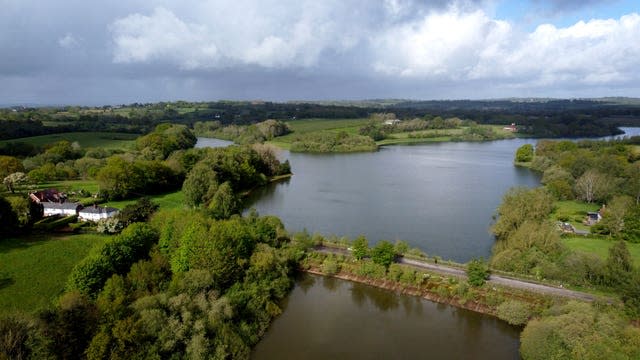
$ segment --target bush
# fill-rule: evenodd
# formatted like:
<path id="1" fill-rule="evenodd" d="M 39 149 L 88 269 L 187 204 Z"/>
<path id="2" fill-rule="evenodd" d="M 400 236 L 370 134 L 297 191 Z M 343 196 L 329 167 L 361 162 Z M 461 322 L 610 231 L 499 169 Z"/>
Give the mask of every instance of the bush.
<path id="1" fill-rule="evenodd" d="M 526 324 L 532 314 L 531 308 L 526 304 L 519 301 L 514 300 L 510 300 L 500 304 L 497 308 L 497 314 L 499 318 L 507 322 L 512 325 L 522 325 Z"/>
<path id="2" fill-rule="evenodd" d="M 468 282 L 473 286 L 482 286 L 488 278 L 489 278 L 490 274 L 487 262 L 483 259 L 473 259 L 467 266 L 467 270 Z"/>
<path id="3" fill-rule="evenodd" d="M 329 257 L 324 260 L 321 266 L 322 271 L 327 275 L 334 275 L 339 272 L 340 268 L 338 263 L 337 262 L 333 257 Z"/>

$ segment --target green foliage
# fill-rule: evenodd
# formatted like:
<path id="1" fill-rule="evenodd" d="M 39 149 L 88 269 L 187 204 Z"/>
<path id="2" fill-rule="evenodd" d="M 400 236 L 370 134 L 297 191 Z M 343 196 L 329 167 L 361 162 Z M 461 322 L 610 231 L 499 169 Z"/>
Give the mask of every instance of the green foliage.
<path id="1" fill-rule="evenodd" d="M 291 146 L 291 152 L 312 152 L 316 153 L 339 152 L 352 152 L 377 151 L 377 146 L 371 137 L 366 136 L 350 134 L 346 132 L 331 133 L 327 132 L 321 132 L 319 133 L 310 133 L 297 136 Z"/>
<path id="2" fill-rule="evenodd" d="M 503 200 L 497 211 L 498 218 L 492 228 L 492 231 L 496 236 L 500 240 L 506 239 L 526 221 L 540 222 L 547 218 L 549 213 L 553 210 L 553 199 L 549 193 L 543 188 L 530 189 L 522 187 L 511 188 L 504 196 Z"/>
<path id="3" fill-rule="evenodd" d="M 159 205 L 155 203 L 146 197 L 141 197 L 134 203 L 126 206 L 118 213 L 116 217 L 123 223 L 124 227 L 128 226 L 136 222 L 145 222 L 149 219 L 152 214 L 158 210 Z"/>
<path id="4" fill-rule="evenodd" d="M 155 130 L 151 133 L 141 137 L 136 140 L 136 147 L 144 154 L 148 154 L 149 160 L 158 159 L 165 159 L 174 151 L 182 149 L 188 149 L 193 147 L 197 140 L 191 131 L 184 125 L 162 124 L 157 126 Z"/>
<path id="5" fill-rule="evenodd" d="M 2 236 L 2 238 L 7 238 L 11 235 L 17 233 L 19 229 L 19 221 L 18 216 L 15 212 L 10 202 L 4 198 L 5 197 L 0 196 L 0 233 Z"/>
<path id="6" fill-rule="evenodd" d="M 499 318 L 507 322 L 512 325 L 525 325 L 531 316 L 532 315 L 532 311 L 531 307 L 527 304 L 520 301 L 514 300 L 510 300 L 500 304 L 497 308 L 497 314 Z"/>
<path id="7" fill-rule="evenodd" d="M 624 241 L 617 241 L 609 250 L 609 255 L 605 264 L 605 284 L 614 287 L 620 287 L 626 284 L 631 278 L 633 267 L 630 253 Z"/>
<path id="8" fill-rule="evenodd" d="M 225 182 L 219 186 L 208 205 L 209 212 L 213 218 L 220 219 L 227 219 L 240 210 L 240 203 L 233 191 L 229 182 Z"/>
<path id="9" fill-rule="evenodd" d="M 363 235 L 359 235 L 353 242 L 352 247 L 352 254 L 356 260 L 361 260 L 369 255 L 369 247 L 368 240 Z"/>
<path id="10" fill-rule="evenodd" d="M 554 307 L 543 318 L 530 320 L 521 335 L 521 345 L 520 352 L 524 360 L 541 359 L 629 359 L 638 358 L 640 354 L 639 340 L 640 336 L 640 330 L 629 325 L 616 314 L 599 311 L 590 304 L 571 301 L 567 304 Z"/>
<path id="11" fill-rule="evenodd" d="M 381 265 L 387 268 L 395 261 L 396 257 L 396 253 L 393 244 L 385 240 L 382 240 L 375 245 L 371 250 L 371 258 L 374 263 Z"/>
<path id="12" fill-rule="evenodd" d="M 153 243 L 157 242 L 157 234 L 151 227 L 143 223 L 134 223 L 128 227 L 119 235 L 110 239 L 75 266 L 69 277 L 67 284 L 67 290 L 77 290 L 84 294 L 91 296 L 95 296 L 102 287 L 107 279 L 113 274 L 123 274 L 127 272 L 132 264 L 147 255 Z"/>
<path id="13" fill-rule="evenodd" d="M 48 341 L 42 333 L 42 328 L 35 319 L 33 319 L 26 315 L 16 313 L 2 317 L 0 317 L 0 359 L 13 359 L 17 360 L 28 359 L 49 359 L 53 358 L 47 350 Z"/>
<path id="14" fill-rule="evenodd" d="M 532 145 L 530 144 L 524 144 L 517 149 L 515 157 L 515 161 L 518 162 L 529 162 L 533 159 L 534 153 L 534 149 Z"/>
<path id="15" fill-rule="evenodd" d="M 337 261 L 332 257 L 327 257 L 323 262 L 321 266 L 322 271 L 327 275 L 332 276 L 330 275 L 334 275 L 340 271 L 340 267 Z"/>
<path id="16" fill-rule="evenodd" d="M 467 271 L 466 269 L 469 284 L 476 287 L 482 286 L 486 281 L 489 278 L 490 274 L 487 262 L 483 259 L 472 259 L 467 265 Z"/>
<path id="17" fill-rule="evenodd" d="M 622 238 L 627 241 L 631 243 L 640 243 L 640 205 L 636 204 L 633 206 L 631 206 L 625 214 L 623 221 L 624 221 L 624 227 L 621 233 Z"/>

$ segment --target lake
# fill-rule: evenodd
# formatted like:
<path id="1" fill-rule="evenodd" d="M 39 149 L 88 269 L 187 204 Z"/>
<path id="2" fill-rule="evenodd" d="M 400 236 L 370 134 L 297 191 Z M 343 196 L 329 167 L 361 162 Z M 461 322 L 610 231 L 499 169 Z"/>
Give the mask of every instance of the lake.
<path id="1" fill-rule="evenodd" d="M 304 275 L 298 282 L 286 301 L 283 314 L 276 319 L 267 333 L 254 350 L 252 359 L 401 359 L 517 359 L 520 329 L 488 316 L 461 309 L 424 300 L 418 297 L 408 296 L 358 283 L 310 275 Z"/>
<path id="2" fill-rule="evenodd" d="M 253 207 L 262 215 L 276 215 L 282 220 L 288 230 L 316 232 L 326 235 L 332 234 L 353 238 L 363 233 L 372 244 L 382 239 L 406 241 L 411 247 L 417 247 L 431 255 L 463 262 L 475 257 L 488 257 L 494 240 L 489 231 L 493 215 L 504 193 L 512 186 L 538 186 L 539 175 L 528 170 L 513 166 L 513 156 L 518 146 L 531 141 L 516 139 L 511 140 L 475 143 L 461 142 L 438 143 L 406 146 L 402 145 L 382 147 L 378 152 L 349 154 L 320 154 L 284 153 L 291 163 L 294 176 L 283 182 L 272 184 L 253 192 L 247 202 L 247 207 Z"/>

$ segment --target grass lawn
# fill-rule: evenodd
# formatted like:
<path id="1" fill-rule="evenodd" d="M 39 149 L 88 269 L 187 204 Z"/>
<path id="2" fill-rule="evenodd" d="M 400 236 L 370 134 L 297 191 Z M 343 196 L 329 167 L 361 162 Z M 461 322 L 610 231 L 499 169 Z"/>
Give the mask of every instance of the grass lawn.
<path id="1" fill-rule="evenodd" d="M 607 258 L 609 248 L 613 245 L 614 241 L 604 238 L 599 238 L 586 236 L 577 236 L 575 237 L 567 237 L 562 239 L 563 243 L 572 250 L 595 254 L 596 255 L 604 260 Z M 636 267 L 640 266 L 640 244 L 636 244 L 627 242 L 626 244 Z"/>
<path id="2" fill-rule="evenodd" d="M 67 193 L 80 190 L 85 190 L 93 194 L 97 193 L 99 190 L 99 185 L 97 181 L 93 180 L 62 180 L 60 181 L 54 181 L 43 183 L 38 183 L 34 188 L 38 190 L 47 189 L 53 188 Z"/>
<path id="3" fill-rule="evenodd" d="M 30 312 L 48 306 L 58 296 L 62 293 L 68 276 L 73 267 L 88 254 L 91 248 L 104 242 L 109 236 L 93 234 L 82 234 L 78 235 L 54 236 L 40 235 L 22 238 L 0 240 L 0 315 L 14 310 L 20 310 Z"/>
<path id="4" fill-rule="evenodd" d="M 566 221 L 573 225 L 576 229 L 583 230 L 589 230 L 589 226 L 584 225 L 582 222 L 585 218 L 588 212 L 592 212 L 597 211 L 600 207 L 600 205 L 595 203 L 587 203 L 580 201 L 568 200 L 570 201 L 555 201 L 555 209 L 551 214 L 551 220 L 556 221 Z"/>
<path id="5" fill-rule="evenodd" d="M 184 207 L 184 195 L 181 190 L 175 192 L 157 195 L 152 195 L 148 196 L 151 200 L 159 205 L 161 209 L 180 209 Z M 117 208 L 122 209 L 127 205 L 135 203 L 138 199 L 128 199 L 130 200 L 112 201 L 108 202 L 103 205 Z"/>
<path id="6" fill-rule="evenodd" d="M 99 132 L 71 132 L 69 133 L 64 133 L 38 136 L 22 138 L 0 141 L 0 144 L 8 142 L 24 142 L 39 146 L 53 143 L 64 140 L 72 142 L 78 142 L 82 148 L 86 148 L 97 147 L 111 149 L 127 149 L 133 147 L 134 141 L 140 134 Z"/>

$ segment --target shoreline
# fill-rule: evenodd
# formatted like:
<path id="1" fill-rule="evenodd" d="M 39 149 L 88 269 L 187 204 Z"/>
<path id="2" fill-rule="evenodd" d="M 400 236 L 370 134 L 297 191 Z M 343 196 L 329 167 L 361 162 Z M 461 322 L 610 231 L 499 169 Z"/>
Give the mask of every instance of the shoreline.
<path id="1" fill-rule="evenodd" d="M 491 316 L 503 321 L 498 317 L 497 312 L 488 305 L 474 300 L 469 300 L 463 303 L 452 297 L 447 297 L 441 296 L 435 292 L 428 289 L 421 289 L 414 286 L 405 285 L 391 280 L 383 279 L 373 279 L 353 274 L 345 273 L 341 272 L 333 275 L 329 275 L 317 269 L 300 269 L 300 271 L 311 274 L 316 275 L 335 278 L 339 279 L 373 286 L 382 289 L 399 293 L 405 295 L 415 296 L 430 301 L 456 307 Z"/>

